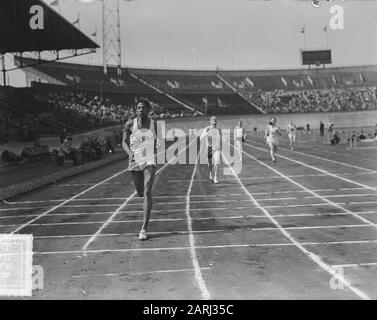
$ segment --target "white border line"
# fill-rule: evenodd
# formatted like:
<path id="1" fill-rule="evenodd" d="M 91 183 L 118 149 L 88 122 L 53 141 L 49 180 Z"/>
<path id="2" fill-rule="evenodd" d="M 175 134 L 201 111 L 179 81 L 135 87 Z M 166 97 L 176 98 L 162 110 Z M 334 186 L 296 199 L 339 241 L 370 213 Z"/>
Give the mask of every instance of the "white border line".
<path id="1" fill-rule="evenodd" d="M 203 299 L 208 300 L 212 298 L 209 292 L 202 274 L 199 262 L 197 256 L 195 246 L 195 240 L 192 227 L 192 219 L 190 213 L 190 196 L 193 185 L 194 179 L 197 169 L 198 165 L 199 155 L 198 154 L 196 161 L 191 177 L 190 182 L 186 196 L 186 206 L 185 211 L 187 222 L 187 226 L 189 234 L 190 253 L 193 266 L 195 270 L 195 280 L 200 290 Z"/>

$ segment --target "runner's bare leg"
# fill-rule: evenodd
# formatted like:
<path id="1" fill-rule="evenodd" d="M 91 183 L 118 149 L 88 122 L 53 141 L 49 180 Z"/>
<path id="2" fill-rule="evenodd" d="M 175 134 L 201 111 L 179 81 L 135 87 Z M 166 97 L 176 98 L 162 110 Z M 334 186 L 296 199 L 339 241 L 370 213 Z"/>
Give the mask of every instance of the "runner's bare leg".
<path id="1" fill-rule="evenodd" d="M 152 206 L 152 189 L 154 181 L 156 171 L 156 167 L 154 166 L 148 166 L 143 170 L 144 176 L 144 199 L 143 206 L 144 218 L 142 229 L 143 230 L 147 231 L 148 229 Z"/>

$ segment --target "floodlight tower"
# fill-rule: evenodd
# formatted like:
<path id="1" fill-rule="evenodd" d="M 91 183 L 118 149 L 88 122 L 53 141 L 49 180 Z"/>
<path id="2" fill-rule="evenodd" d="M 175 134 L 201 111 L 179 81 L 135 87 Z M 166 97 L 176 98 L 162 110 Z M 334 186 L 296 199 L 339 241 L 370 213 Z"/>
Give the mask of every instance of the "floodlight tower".
<path id="1" fill-rule="evenodd" d="M 119 0 L 102 0 L 102 11 L 103 19 L 102 17 L 103 49 L 103 63 L 104 73 L 107 74 L 107 69 L 109 65 L 118 67 L 118 74 L 121 75 L 122 56 L 121 43 L 120 20 L 120 7 Z"/>

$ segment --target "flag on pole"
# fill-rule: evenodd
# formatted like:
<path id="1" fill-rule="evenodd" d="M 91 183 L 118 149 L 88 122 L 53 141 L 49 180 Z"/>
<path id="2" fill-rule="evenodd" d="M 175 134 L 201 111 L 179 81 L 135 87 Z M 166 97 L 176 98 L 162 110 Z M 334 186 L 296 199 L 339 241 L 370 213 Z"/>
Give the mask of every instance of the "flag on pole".
<path id="1" fill-rule="evenodd" d="M 53 3 L 52 1 L 50 5 L 53 6 L 59 6 L 59 0 L 54 0 Z"/>
<path id="2" fill-rule="evenodd" d="M 303 34 L 305 34 L 305 27 L 302 27 L 301 32 Z"/>

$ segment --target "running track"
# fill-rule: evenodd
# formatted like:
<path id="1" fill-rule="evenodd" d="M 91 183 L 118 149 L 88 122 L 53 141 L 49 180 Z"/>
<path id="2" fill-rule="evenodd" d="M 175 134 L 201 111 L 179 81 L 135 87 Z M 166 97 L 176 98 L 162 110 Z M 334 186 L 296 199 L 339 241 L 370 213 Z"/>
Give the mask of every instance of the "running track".
<path id="1" fill-rule="evenodd" d="M 332 148 L 318 142 L 298 143 L 296 152 L 289 152 L 285 142 L 279 150 L 276 165 L 270 162 L 265 146 L 259 138 L 249 138 L 243 149 L 243 169 L 240 175 L 220 176 L 220 184 L 214 185 L 208 181 L 206 165 L 170 165 L 160 166 L 154 189 L 154 202 L 148 242 L 141 242 L 136 238 L 142 221 L 141 200 L 135 196 L 133 184 L 123 162 L 119 162 L 16 198 L 0 205 L 0 233 L 32 233 L 34 237 L 34 265 L 42 265 L 45 273 L 44 290 L 33 291 L 33 299 L 272 299 L 377 299 L 377 173 L 376 154 L 374 150 L 350 153 L 340 148 Z M 335 277 L 343 289 L 332 289 L 330 283 Z M 339 277 L 339 270 L 343 270 L 343 277 Z"/>

